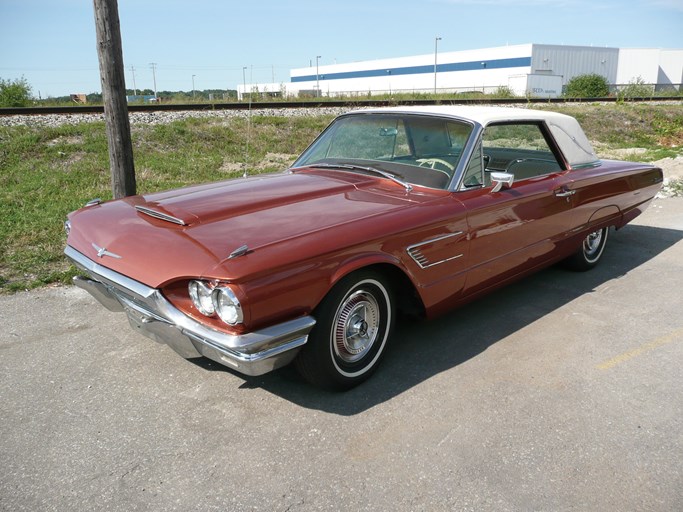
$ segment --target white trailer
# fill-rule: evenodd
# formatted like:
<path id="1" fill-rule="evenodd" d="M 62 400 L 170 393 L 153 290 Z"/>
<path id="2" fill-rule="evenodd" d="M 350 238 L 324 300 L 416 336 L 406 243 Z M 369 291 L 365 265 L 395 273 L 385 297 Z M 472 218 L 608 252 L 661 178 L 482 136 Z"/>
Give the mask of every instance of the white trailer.
<path id="1" fill-rule="evenodd" d="M 556 98 L 562 96 L 563 84 L 563 77 L 560 75 L 538 74 L 526 74 L 510 76 L 508 80 L 508 86 L 516 95 L 537 98 Z"/>

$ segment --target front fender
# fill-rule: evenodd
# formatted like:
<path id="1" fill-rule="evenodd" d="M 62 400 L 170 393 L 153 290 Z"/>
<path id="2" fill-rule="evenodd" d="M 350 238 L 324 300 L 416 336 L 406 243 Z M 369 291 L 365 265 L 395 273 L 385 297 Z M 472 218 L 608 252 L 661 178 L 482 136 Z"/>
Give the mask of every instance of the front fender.
<path id="1" fill-rule="evenodd" d="M 390 265 L 398 269 L 410 279 L 414 283 L 412 277 L 406 270 L 399 259 L 389 254 L 383 253 L 365 253 L 361 254 L 357 254 L 341 262 L 338 267 L 331 276 L 329 284 L 330 289 L 338 282 L 346 276 L 357 270 L 377 265 Z"/>
<path id="2" fill-rule="evenodd" d="M 256 320 L 248 329 L 260 328 L 292 318 L 305 315 L 310 315 L 329 292 L 342 278 L 359 269 L 370 267 L 390 267 L 393 272 L 402 274 L 412 283 L 412 277 L 407 273 L 399 260 L 391 254 L 372 251 L 341 255 L 337 254 L 313 260 L 307 260 L 296 265 L 273 270 L 255 279 L 239 283 L 246 297 L 245 305 L 250 305 L 250 317 Z"/>

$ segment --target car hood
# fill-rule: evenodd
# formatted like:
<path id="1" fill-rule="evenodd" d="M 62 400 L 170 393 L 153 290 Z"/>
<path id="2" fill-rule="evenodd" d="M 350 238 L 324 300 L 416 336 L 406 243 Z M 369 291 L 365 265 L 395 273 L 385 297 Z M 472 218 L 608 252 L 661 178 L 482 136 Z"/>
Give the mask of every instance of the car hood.
<path id="1" fill-rule="evenodd" d="M 438 191 L 407 191 L 399 185 L 388 180 L 347 172 L 311 170 L 293 173 L 247 178 L 121 199 L 81 209 L 70 215 L 72 229 L 67 243 L 88 257 L 105 266 L 152 287 L 159 287 L 178 278 L 197 277 L 237 280 L 298 258 L 314 256 L 316 251 L 328 250 L 362 241 L 382 233 L 373 233 L 373 223 L 364 223 L 363 229 L 347 229 L 360 221 L 398 211 L 413 203 L 431 200 Z M 229 259 L 231 253 L 245 245 L 247 254 Z"/>

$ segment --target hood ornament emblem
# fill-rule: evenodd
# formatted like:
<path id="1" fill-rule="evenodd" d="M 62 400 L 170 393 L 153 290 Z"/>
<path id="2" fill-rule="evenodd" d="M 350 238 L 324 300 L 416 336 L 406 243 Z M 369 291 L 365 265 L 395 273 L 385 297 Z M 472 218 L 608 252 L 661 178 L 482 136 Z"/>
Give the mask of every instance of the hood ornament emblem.
<path id="1" fill-rule="evenodd" d="M 247 245 L 243 245 L 238 248 L 231 253 L 228 257 L 228 259 L 233 259 L 244 255 L 250 252 L 248 247 Z"/>
<path id="2" fill-rule="evenodd" d="M 118 259 L 122 259 L 122 257 L 121 256 L 109 251 L 105 248 L 97 246 L 95 243 L 91 243 L 92 247 L 97 251 L 97 257 L 102 258 L 106 256 L 112 257 Z"/>

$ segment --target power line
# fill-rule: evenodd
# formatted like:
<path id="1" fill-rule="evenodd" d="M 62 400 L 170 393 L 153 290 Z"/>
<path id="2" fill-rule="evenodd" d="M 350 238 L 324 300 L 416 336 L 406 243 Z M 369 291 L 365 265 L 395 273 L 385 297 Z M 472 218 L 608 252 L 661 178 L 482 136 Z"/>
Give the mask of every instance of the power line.
<path id="1" fill-rule="evenodd" d="M 156 73 L 155 75 L 157 63 L 150 63 L 150 67 L 151 67 L 153 74 L 154 90 L 154 94 L 155 100 L 157 97 L 157 92 L 156 77 Z"/>

